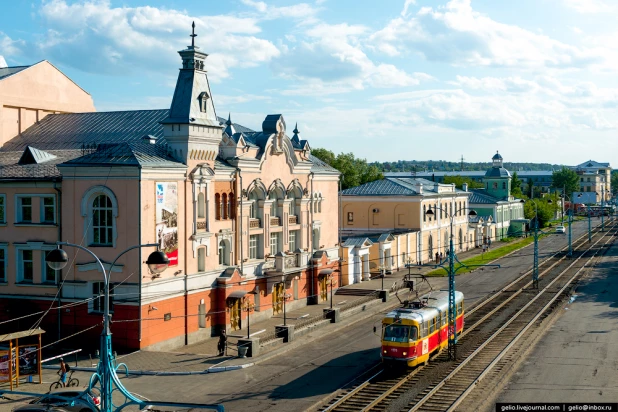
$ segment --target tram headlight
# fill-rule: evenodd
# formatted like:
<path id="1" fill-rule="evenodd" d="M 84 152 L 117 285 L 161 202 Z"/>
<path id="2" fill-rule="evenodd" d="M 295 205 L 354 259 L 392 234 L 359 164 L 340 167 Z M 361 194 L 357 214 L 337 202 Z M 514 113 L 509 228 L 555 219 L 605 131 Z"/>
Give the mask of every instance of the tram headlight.
<path id="1" fill-rule="evenodd" d="M 404 351 L 403 354 L 403 356 L 407 356 L 407 352 Z"/>
<path id="2" fill-rule="evenodd" d="M 387 354 L 387 350 L 384 350 L 383 353 L 386 354 Z"/>

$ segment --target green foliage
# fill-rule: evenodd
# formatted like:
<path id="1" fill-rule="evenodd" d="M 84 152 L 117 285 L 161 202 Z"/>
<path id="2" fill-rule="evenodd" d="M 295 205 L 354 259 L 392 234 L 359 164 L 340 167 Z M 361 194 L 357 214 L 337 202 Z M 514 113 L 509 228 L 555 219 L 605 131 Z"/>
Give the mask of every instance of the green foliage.
<path id="1" fill-rule="evenodd" d="M 564 167 L 558 171 L 554 171 L 552 175 L 552 183 L 551 187 L 555 189 L 559 189 L 560 191 L 565 190 L 568 197 L 570 197 L 573 192 L 579 191 L 579 177 L 576 172 L 569 168 Z"/>
<path id="2" fill-rule="evenodd" d="M 538 208 L 539 229 L 544 227 L 551 221 L 552 221 L 557 211 L 560 207 L 560 200 L 556 194 L 552 194 L 544 197 L 526 201 L 524 205 L 524 217 L 531 220 L 531 230 L 534 230 L 534 221 L 536 208 L 535 207 L 535 202 Z M 551 199 L 552 203 L 548 203 Z"/>
<path id="3" fill-rule="evenodd" d="M 612 191 L 614 194 L 618 193 L 618 172 L 612 172 L 611 177 L 611 187 Z"/>
<path id="4" fill-rule="evenodd" d="M 467 162 L 463 163 L 463 168 L 461 162 L 455 162 L 440 160 L 427 160 L 423 161 L 411 160 L 400 160 L 392 162 L 383 162 L 379 164 L 380 170 L 384 172 L 405 172 L 448 171 L 485 171 L 493 166 L 491 162 Z M 536 171 L 557 169 L 563 166 L 541 163 L 525 163 L 505 162 L 504 167 L 508 170 L 514 171 L 515 170 Z"/>
<path id="5" fill-rule="evenodd" d="M 523 182 L 522 181 L 518 176 L 516 171 L 512 176 L 511 187 L 511 195 L 515 197 L 519 198 L 523 195 L 522 190 L 522 186 Z"/>
<path id="6" fill-rule="evenodd" d="M 351 153 L 341 153 L 335 156 L 334 152 L 321 148 L 316 149 L 312 149 L 311 154 L 312 154 L 342 173 L 342 189 L 354 187 L 373 181 L 385 178 L 379 168 L 374 164 L 368 164 L 366 159 L 358 159 Z"/>
<path id="7" fill-rule="evenodd" d="M 449 184 L 454 183 L 458 189 L 462 189 L 464 183 L 467 183 L 470 189 L 482 188 L 484 187 L 483 183 L 477 182 L 469 178 L 457 175 L 455 176 L 444 176 L 444 183 Z"/>

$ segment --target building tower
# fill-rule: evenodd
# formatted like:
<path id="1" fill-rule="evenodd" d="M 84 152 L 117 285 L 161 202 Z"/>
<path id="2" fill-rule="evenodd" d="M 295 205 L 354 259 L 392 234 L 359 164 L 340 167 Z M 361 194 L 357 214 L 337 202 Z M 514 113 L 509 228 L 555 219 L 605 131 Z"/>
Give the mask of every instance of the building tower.
<path id="1" fill-rule="evenodd" d="M 503 200 L 510 200 L 511 184 L 511 176 L 508 170 L 503 167 L 503 159 L 498 150 L 492 159 L 492 166 L 486 173 L 483 180 L 487 193 L 496 198 Z"/>
<path id="2" fill-rule="evenodd" d="M 164 126 L 164 136 L 168 143 L 174 158 L 190 167 L 202 163 L 207 163 L 212 167 L 219 151 L 219 145 L 222 139 L 222 127 L 218 122 L 206 72 L 204 62 L 208 55 L 200 51 L 194 43 L 196 35 L 194 31 L 195 27 L 193 22 L 192 45 L 178 52 L 182 59 L 182 63 L 168 117 L 161 122 Z"/>

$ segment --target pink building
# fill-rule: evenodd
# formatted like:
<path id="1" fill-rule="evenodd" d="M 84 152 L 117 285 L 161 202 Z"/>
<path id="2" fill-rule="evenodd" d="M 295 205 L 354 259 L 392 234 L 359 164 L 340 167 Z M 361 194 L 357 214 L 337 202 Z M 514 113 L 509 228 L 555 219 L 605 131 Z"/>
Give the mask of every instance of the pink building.
<path id="1" fill-rule="evenodd" d="M 171 266 L 160 275 L 151 274 L 144 262 L 153 248 L 136 249 L 123 256 L 111 270 L 114 344 L 129 348 L 168 349 L 214 336 L 222 329 L 243 330 L 249 306 L 252 322 L 281 312 L 284 297 L 289 309 L 328 298 L 326 278 L 338 264 L 338 172 L 311 155 L 310 146 L 295 127 L 291 139 L 287 134 L 287 125 L 282 115 L 267 115 L 260 130 L 254 131 L 217 116 L 204 65 L 207 55 L 192 46 L 179 52 L 183 61 L 170 109 L 47 115 L 5 142 L 0 150 L 0 321 L 48 310 L 41 323 L 49 339 L 68 336 L 102 322 L 102 276 L 90 255 L 66 247 L 71 263 L 58 274 L 45 267 L 44 257 L 59 239 L 91 248 L 109 269 L 118 253 L 136 244 L 158 243 L 170 258 Z M 26 329 L 39 319 L 39 315 L 1 325 L 1 331 Z M 96 346 L 100 327 L 77 335 L 80 346 Z"/>

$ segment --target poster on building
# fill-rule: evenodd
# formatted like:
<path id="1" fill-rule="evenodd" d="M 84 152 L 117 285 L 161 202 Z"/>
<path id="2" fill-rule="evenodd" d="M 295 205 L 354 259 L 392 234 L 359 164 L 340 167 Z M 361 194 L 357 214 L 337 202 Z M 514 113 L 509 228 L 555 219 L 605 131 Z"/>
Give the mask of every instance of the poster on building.
<path id="1" fill-rule="evenodd" d="M 173 182 L 158 182 L 156 185 L 156 238 L 161 250 L 166 254 L 170 262 L 169 266 L 178 266 L 178 260 L 178 189 L 177 183 Z"/>
<path id="2" fill-rule="evenodd" d="M 19 376 L 38 375 L 38 367 L 37 363 L 38 351 L 38 345 L 27 345 L 23 346 L 19 346 L 18 350 L 19 358 Z"/>
<path id="3" fill-rule="evenodd" d="M 3 350 L 1 351 L 0 352 L 0 382 L 8 382 L 9 380 L 9 363 L 10 359 L 9 352 L 8 350 Z"/>

